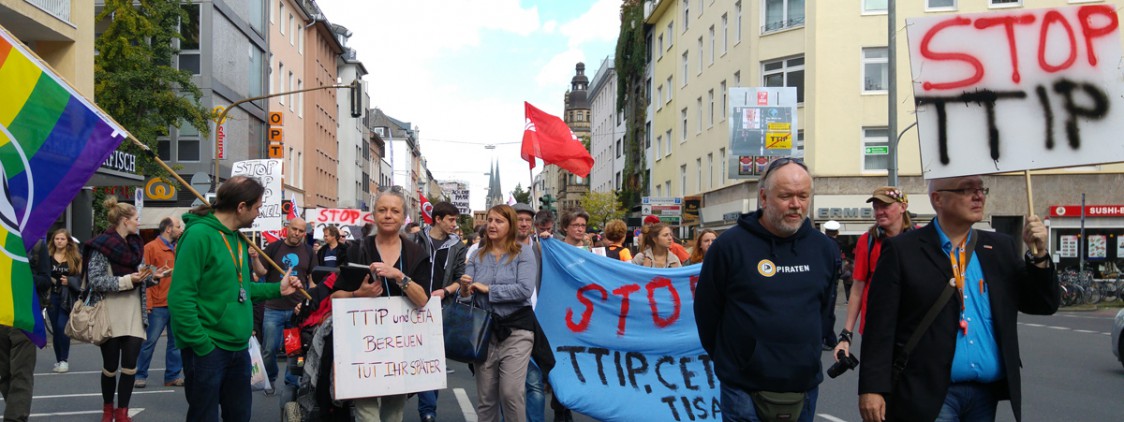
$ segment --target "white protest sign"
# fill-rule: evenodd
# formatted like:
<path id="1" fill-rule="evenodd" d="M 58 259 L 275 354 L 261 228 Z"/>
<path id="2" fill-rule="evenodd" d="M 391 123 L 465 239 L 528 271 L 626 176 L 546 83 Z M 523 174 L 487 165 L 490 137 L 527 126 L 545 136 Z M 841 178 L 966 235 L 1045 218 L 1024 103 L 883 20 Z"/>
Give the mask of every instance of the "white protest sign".
<path id="1" fill-rule="evenodd" d="M 452 191 L 452 199 L 451 203 L 458 208 L 459 213 L 463 215 L 471 215 L 471 209 L 469 204 L 470 200 L 470 191 L 467 189 L 457 189 Z"/>
<path id="2" fill-rule="evenodd" d="M 729 126 L 729 157 L 724 165 L 727 167 L 728 177 L 734 179 L 760 177 L 771 157 L 793 155 L 797 150 L 798 129 L 797 120 L 797 87 L 756 87 L 750 88 L 736 87 L 729 89 L 729 100 L 726 106 L 730 113 Z"/>
<path id="3" fill-rule="evenodd" d="M 1094 4 L 1046 9 L 1008 9 L 992 13 L 928 16 L 906 20 L 923 175 L 925 179 L 1097 164 L 1124 161 L 1124 148 L 1120 147 L 1119 133 L 1124 133 L 1124 79 L 1120 73 L 1121 41 L 1118 16 L 1111 5 Z"/>
<path id="4" fill-rule="evenodd" d="M 382 396 L 443 389 L 447 386 L 440 298 L 431 298 L 424 308 L 416 308 L 403 297 L 332 299 L 332 317 L 336 400 Z"/>
<path id="5" fill-rule="evenodd" d="M 260 214 L 249 229 L 243 231 L 256 231 L 279 230 L 283 227 L 283 214 L 281 202 L 282 198 L 282 159 L 261 159 L 235 162 L 232 168 L 232 176 L 246 176 L 258 180 L 265 188 L 260 209 Z"/>
<path id="6" fill-rule="evenodd" d="M 373 215 L 369 212 L 356 209 L 341 209 L 319 208 L 308 211 L 308 222 L 312 224 L 313 228 L 314 239 L 323 240 L 323 228 L 329 226 L 334 226 L 338 227 L 341 233 L 342 240 L 351 240 L 358 239 L 362 234 L 361 230 L 364 225 L 368 223 L 374 224 Z"/>

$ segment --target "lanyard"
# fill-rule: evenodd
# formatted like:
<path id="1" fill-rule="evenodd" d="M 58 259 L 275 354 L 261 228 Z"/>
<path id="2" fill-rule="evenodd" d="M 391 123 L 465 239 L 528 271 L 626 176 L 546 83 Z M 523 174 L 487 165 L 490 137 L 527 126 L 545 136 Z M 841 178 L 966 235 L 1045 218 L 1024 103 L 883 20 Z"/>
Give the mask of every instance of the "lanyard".
<path id="1" fill-rule="evenodd" d="M 949 254 L 950 263 L 952 267 L 956 287 L 958 291 L 961 304 L 961 311 L 964 311 L 964 288 L 966 275 L 967 265 L 965 253 L 967 236 L 956 249 L 955 247 Z"/>
<path id="2" fill-rule="evenodd" d="M 236 264 L 236 271 L 240 289 L 242 288 L 243 280 L 243 251 L 241 242 L 238 243 L 238 258 L 236 261 L 234 252 L 231 246 L 223 233 L 220 232 L 220 236 L 221 236 L 229 252 L 232 259 L 232 263 Z"/>

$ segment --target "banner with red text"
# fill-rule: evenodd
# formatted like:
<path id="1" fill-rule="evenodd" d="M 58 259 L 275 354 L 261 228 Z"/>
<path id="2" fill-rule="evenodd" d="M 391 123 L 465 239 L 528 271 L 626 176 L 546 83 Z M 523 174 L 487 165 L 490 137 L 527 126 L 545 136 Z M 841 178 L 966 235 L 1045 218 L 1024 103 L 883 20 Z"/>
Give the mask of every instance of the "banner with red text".
<path id="1" fill-rule="evenodd" d="M 991 13 L 948 15 L 944 14 L 907 19 L 906 24 L 923 175 L 927 179 L 1037 169 L 1124 162 L 1124 148 L 1120 148 L 1119 134 L 1124 132 L 1124 84 L 1119 71 L 1122 55 L 1118 15 L 1111 4 L 1091 4 L 1079 6 L 1042 9 L 1007 9 Z"/>
<path id="2" fill-rule="evenodd" d="M 553 348 L 557 364 L 549 375 L 555 396 L 567 407 L 600 421 L 635 421 L 644 420 L 689 421 L 722 420 L 719 405 L 719 384 L 709 357 L 699 342 L 693 310 L 693 301 L 700 265 L 669 269 L 653 269 L 595 255 L 553 239 L 542 241 L 542 287 L 538 297 L 552 300 L 538 300 L 536 315 Z"/>

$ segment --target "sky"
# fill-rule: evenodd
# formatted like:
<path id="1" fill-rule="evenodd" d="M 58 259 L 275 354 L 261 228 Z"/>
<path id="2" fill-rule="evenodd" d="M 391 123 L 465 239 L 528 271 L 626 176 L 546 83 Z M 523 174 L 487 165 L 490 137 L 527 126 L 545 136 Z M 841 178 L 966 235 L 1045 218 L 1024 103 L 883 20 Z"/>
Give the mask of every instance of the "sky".
<path id="1" fill-rule="evenodd" d="M 492 157 L 498 160 L 504 199 L 519 183 L 526 190 L 532 182 L 528 163 L 520 158 L 519 151 L 524 125 L 524 101 L 561 118 L 564 94 L 569 88 L 578 61 L 586 64 L 586 76 L 592 79 L 606 57 L 612 56 L 619 31 L 619 0 L 451 0 L 379 0 L 373 1 L 317 0 L 329 22 L 347 27 L 354 35 L 347 41 L 369 73 L 365 78 L 372 106 L 399 120 L 410 122 L 420 131 L 421 150 L 435 179 L 468 181 L 472 209 L 483 209 Z M 534 170 L 536 175 L 542 167 L 541 160 Z M 490 144 L 497 146 L 492 151 L 484 147 Z"/>

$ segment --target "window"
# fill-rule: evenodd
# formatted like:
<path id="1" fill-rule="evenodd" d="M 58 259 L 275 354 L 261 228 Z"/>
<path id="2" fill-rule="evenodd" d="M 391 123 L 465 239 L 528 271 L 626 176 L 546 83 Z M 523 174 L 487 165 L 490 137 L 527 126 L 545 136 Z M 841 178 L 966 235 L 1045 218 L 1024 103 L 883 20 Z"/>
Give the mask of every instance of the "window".
<path id="1" fill-rule="evenodd" d="M 281 35 L 286 35 L 286 27 L 287 25 L 284 19 L 285 14 L 285 10 L 283 2 L 280 6 L 278 17 L 279 23 L 278 27 Z"/>
<path id="2" fill-rule="evenodd" d="M 689 51 L 684 51 L 682 55 L 682 74 L 685 76 L 682 78 L 681 85 L 685 87 L 687 83 L 687 79 L 686 75 L 688 75 L 689 69 Z"/>
<path id="3" fill-rule="evenodd" d="M 644 139 L 645 137 L 645 148 L 650 148 L 651 146 L 651 126 L 650 122 L 649 122 L 645 124 Z"/>
<path id="4" fill-rule="evenodd" d="M 704 60 L 703 47 L 703 38 L 704 37 L 700 36 L 697 41 L 698 61 L 698 74 L 702 74 Z"/>
<path id="5" fill-rule="evenodd" d="M 295 45 L 296 25 L 294 16 L 291 13 L 289 16 L 289 23 L 290 29 L 289 38 L 290 46 Z"/>
<path id="6" fill-rule="evenodd" d="M 621 186 L 621 172 L 617 171 L 615 175 L 614 185 L 614 189 L 620 190 Z"/>
<path id="7" fill-rule="evenodd" d="M 674 41 L 674 22 L 672 21 L 668 23 L 666 33 L 668 36 L 668 41 L 667 48 L 670 52 L 670 50 L 673 45 Z"/>
<path id="8" fill-rule="evenodd" d="M 862 48 L 863 76 L 863 92 L 885 92 L 888 88 L 888 49 L 885 47 Z"/>
<path id="9" fill-rule="evenodd" d="M 651 86 L 652 82 L 651 78 L 647 78 L 644 85 L 645 96 L 646 104 L 650 106 L 652 101 L 651 92 Z M 623 115 L 618 115 L 618 124 L 620 124 L 622 119 Z"/>
<path id="10" fill-rule="evenodd" d="M 622 154 L 623 139 L 618 139 L 616 142 L 616 158 L 620 158 Z"/>
<path id="11" fill-rule="evenodd" d="M 667 92 L 667 97 L 665 102 L 668 103 L 671 101 L 673 92 L 672 86 L 672 76 L 668 76 L 667 80 L 666 81 L 666 85 L 668 89 Z"/>
<path id="12" fill-rule="evenodd" d="M 684 194 L 686 193 L 687 180 L 687 176 L 686 163 L 680 166 L 680 182 L 681 193 Z"/>
<path id="13" fill-rule="evenodd" d="M 301 92 L 297 94 L 298 105 L 296 110 L 299 117 L 303 118 L 303 102 L 304 94 L 305 93 Z M 299 78 L 297 81 L 297 90 L 303 90 L 303 83 Z"/>
<path id="14" fill-rule="evenodd" d="M 720 106 L 722 111 L 721 110 L 723 122 L 725 120 L 727 113 L 728 104 L 727 103 L 727 84 L 724 79 L 720 84 L 720 89 L 722 98 Z"/>
<path id="15" fill-rule="evenodd" d="M 183 7 L 187 14 L 186 21 L 180 21 L 180 32 L 183 38 L 179 41 L 180 49 L 178 56 L 178 69 L 188 71 L 196 75 L 200 74 L 201 65 L 200 62 L 200 10 L 198 5 L 184 5 Z"/>
<path id="16" fill-rule="evenodd" d="M 197 139 L 180 139 L 177 143 L 177 162 L 196 162 L 200 161 L 200 141 Z"/>
<path id="17" fill-rule="evenodd" d="M 948 11 L 957 9 L 957 0 L 926 0 L 926 11 Z"/>
<path id="18" fill-rule="evenodd" d="M 687 138 L 688 123 L 688 119 L 687 114 L 688 110 L 685 106 L 681 111 L 681 142 L 685 142 Z"/>
<path id="19" fill-rule="evenodd" d="M 864 14 L 871 13 L 885 13 L 887 10 L 887 0 L 863 0 L 862 5 L 862 11 Z"/>
<path id="20" fill-rule="evenodd" d="M 763 0 L 765 10 L 763 14 L 764 25 L 762 29 L 762 33 L 770 32 L 792 27 L 799 26 L 804 24 L 804 0 Z"/>
<path id="21" fill-rule="evenodd" d="M 671 184 L 671 180 L 666 180 L 665 183 L 665 192 L 666 190 L 668 196 L 675 196 L 672 189 Z"/>
<path id="22" fill-rule="evenodd" d="M 662 185 L 657 185 L 656 188 L 656 192 L 655 196 L 657 197 L 661 197 L 663 196 L 662 189 Z"/>
<path id="23" fill-rule="evenodd" d="M 298 45 L 297 43 L 298 50 L 298 54 L 304 55 L 303 54 L 304 48 L 305 32 L 302 30 L 298 31 L 297 30 L 298 36 Z"/>
<path id="24" fill-rule="evenodd" d="M 711 26 L 709 29 L 709 43 L 710 41 L 709 48 L 710 58 L 709 63 L 712 64 L 714 63 L 715 55 L 715 27 Z"/>
<path id="25" fill-rule="evenodd" d="M 714 126 L 715 110 L 715 105 L 714 90 L 712 89 L 708 91 L 708 101 L 709 105 L 708 112 L 709 119 L 708 120 L 709 123 L 708 128 L 712 127 Z"/>
<path id="26" fill-rule="evenodd" d="M 684 33 L 688 30 L 690 19 L 689 21 L 690 11 L 689 12 L 690 5 L 690 0 L 683 0 L 683 31 Z M 701 2 L 706 0 L 700 0 Z"/>
<path id="27" fill-rule="evenodd" d="M 719 154 L 720 158 L 720 164 L 719 175 L 720 185 L 725 185 L 727 173 L 726 169 L 727 165 L 726 150 L 725 148 L 720 148 Z"/>
<path id="28" fill-rule="evenodd" d="M 742 38 L 742 5 L 741 1 L 735 2 L 736 18 L 736 22 L 735 43 L 739 43 Z"/>
<path id="29" fill-rule="evenodd" d="M 162 161 L 168 162 L 172 160 L 171 153 L 171 141 L 166 139 L 158 140 L 157 147 L 157 153 L 159 157 Z"/>
<path id="30" fill-rule="evenodd" d="M 889 150 L 888 129 L 884 127 L 874 127 L 872 128 L 863 128 L 863 146 L 864 170 L 872 171 L 884 170 L 888 169 L 889 159 Z"/>
<path id="31" fill-rule="evenodd" d="M 702 192 L 702 159 L 697 157 L 696 162 L 696 169 L 697 167 L 696 176 L 696 183 L 695 192 Z"/>
<path id="32" fill-rule="evenodd" d="M 662 158 L 661 151 L 661 145 L 663 140 L 663 136 L 661 135 L 657 135 L 654 153 L 654 155 L 657 161 L 658 161 Z"/>
<path id="33" fill-rule="evenodd" d="M 277 77 L 279 86 L 277 92 L 284 92 L 288 90 L 285 81 L 285 68 L 283 63 L 279 62 L 278 67 L 278 72 Z M 279 104 L 284 105 L 286 96 L 284 95 L 277 96 Z"/>
<path id="34" fill-rule="evenodd" d="M 303 180 L 303 174 L 301 168 L 303 161 L 303 152 L 299 151 L 297 153 L 297 160 L 295 166 L 295 172 L 296 186 L 303 186 L 302 182 Z"/>
<path id="35" fill-rule="evenodd" d="M 724 55 L 728 50 L 728 18 L 727 14 L 723 14 L 721 18 L 722 34 L 722 54 Z"/>
<path id="36" fill-rule="evenodd" d="M 734 86 L 736 87 L 740 86 L 740 71 L 736 71 L 734 74 Z"/>
<path id="37" fill-rule="evenodd" d="M 1022 0 L 989 0 L 989 7 L 995 8 L 1018 7 L 1022 5 Z"/>
<path id="38" fill-rule="evenodd" d="M 293 87 L 295 87 L 294 80 L 294 75 L 291 70 L 288 74 L 288 90 L 293 90 Z M 295 111 L 295 94 L 288 94 L 289 100 L 289 107 L 290 111 Z"/>
<path id="39" fill-rule="evenodd" d="M 804 57 L 799 57 L 790 59 L 763 63 L 763 85 L 767 87 L 795 87 L 797 90 L 797 103 L 804 103 Z"/>
<path id="40" fill-rule="evenodd" d="M 263 78 L 265 69 L 263 61 L 264 52 L 258 48 L 255 44 L 248 45 L 248 67 L 249 95 L 253 97 L 263 96 L 264 82 Z"/>
<path id="41" fill-rule="evenodd" d="M 658 37 L 658 50 L 657 55 L 658 53 L 657 60 L 662 59 L 664 51 L 664 36 L 665 35 L 661 34 Z"/>
<path id="42" fill-rule="evenodd" d="M 663 109 L 662 108 L 662 104 L 664 103 L 663 98 L 663 86 L 662 84 L 657 87 L 657 110 Z"/>
<path id="43" fill-rule="evenodd" d="M 672 130 L 668 129 L 665 133 L 665 156 L 670 156 L 671 152 Z M 684 112 L 685 114 L 685 109 Z"/>
<path id="44" fill-rule="evenodd" d="M 701 133 L 703 124 L 702 125 L 703 119 L 703 107 L 702 98 L 701 96 L 696 99 L 696 115 L 697 125 L 696 134 Z"/>
<path id="45" fill-rule="evenodd" d="M 713 188 L 713 181 L 714 183 L 713 176 L 714 170 L 713 157 L 713 153 L 707 153 L 707 188 L 708 190 Z"/>

